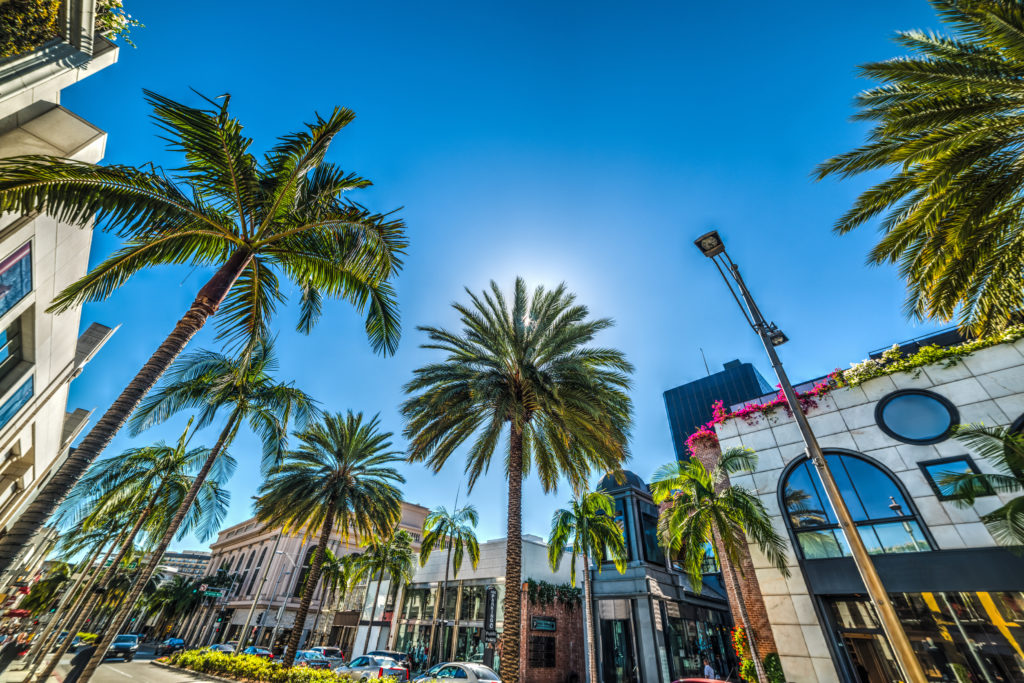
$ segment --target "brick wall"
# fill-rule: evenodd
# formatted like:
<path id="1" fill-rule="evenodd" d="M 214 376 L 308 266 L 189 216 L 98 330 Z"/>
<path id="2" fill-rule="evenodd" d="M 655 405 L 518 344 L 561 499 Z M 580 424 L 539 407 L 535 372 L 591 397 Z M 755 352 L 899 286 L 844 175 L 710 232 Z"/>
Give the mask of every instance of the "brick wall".
<path id="1" fill-rule="evenodd" d="M 745 546 L 741 553 L 739 581 L 756 646 L 761 658 L 777 650 L 766 608 L 751 556 L 748 550 Z M 723 581 L 727 590 L 729 601 L 736 625 L 742 625 L 742 618 L 736 606 L 738 602 L 734 587 L 734 567 L 727 561 L 720 546 L 719 556 L 722 563 Z M 701 442 L 695 445 L 694 456 L 710 470 L 717 463 L 721 453 L 718 445 Z M 727 478 L 725 485 L 729 483 Z"/>
<path id="2" fill-rule="evenodd" d="M 526 683 L 585 683 L 585 659 L 582 614 L 582 604 L 569 609 L 557 601 L 550 605 L 543 605 L 530 604 L 525 583 L 523 584 L 522 603 L 522 625 L 520 667 L 521 682 Z M 540 668 L 529 666 L 530 658 L 531 636 L 554 637 L 555 666 Z M 553 617 L 556 621 L 556 631 L 531 631 L 531 620 L 533 616 Z"/>

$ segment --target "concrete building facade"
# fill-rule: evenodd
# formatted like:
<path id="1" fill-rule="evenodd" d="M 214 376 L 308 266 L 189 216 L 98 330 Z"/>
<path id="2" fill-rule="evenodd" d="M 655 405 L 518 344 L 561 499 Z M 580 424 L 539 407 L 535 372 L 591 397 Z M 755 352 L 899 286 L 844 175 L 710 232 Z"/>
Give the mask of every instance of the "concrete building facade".
<path id="1" fill-rule="evenodd" d="M 92 230 L 58 222 L 48 216 L 0 214 L 0 537 L 5 534 L 67 458 L 71 442 L 85 427 L 91 413 L 79 408 L 69 411 L 67 405 L 69 385 L 113 330 L 97 323 L 79 335 L 80 309 L 54 315 L 45 311 L 56 294 L 87 273 Z M 94 31 L 95 1 L 62 4 L 55 36 L 30 49 L 0 61 L 0 158 L 29 154 L 56 156 L 94 163 L 104 156 L 106 133 L 61 106 L 61 90 L 117 61 L 118 48 Z M 44 530 L 22 545 L 22 555 L 0 579 L 0 589 L 26 581 L 44 557 L 52 534 Z"/>
<path id="2" fill-rule="evenodd" d="M 169 569 L 168 578 L 175 576 L 181 576 L 195 579 L 207 575 L 211 557 L 211 553 L 207 551 L 187 550 L 189 551 L 173 551 L 165 552 L 161 562 L 162 566 Z"/>
<path id="3" fill-rule="evenodd" d="M 930 681 L 1024 681 L 1024 555 L 998 545 L 980 518 L 1020 494 L 990 492 L 968 506 L 950 500 L 943 479 L 951 474 L 996 471 L 990 461 L 972 452 L 951 434 L 955 425 L 980 424 L 1020 429 L 1024 423 L 1024 339 L 978 350 L 955 362 L 939 362 L 916 370 L 875 377 L 855 387 L 837 388 L 817 398 L 807 415 L 878 571 Z M 715 426 L 721 449 L 744 446 L 758 452 L 757 472 L 732 476 L 733 483 L 755 491 L 771 515 L 776 530 L 792 543 L 787 558 L 791 576 L 782 576 L 751 544 L 750 555 L 787 680 L 799 683 L 898 681 L 898 670 L 813 467 L 808 464 L 796 425 L 783 408 L 731 418 Z"/>

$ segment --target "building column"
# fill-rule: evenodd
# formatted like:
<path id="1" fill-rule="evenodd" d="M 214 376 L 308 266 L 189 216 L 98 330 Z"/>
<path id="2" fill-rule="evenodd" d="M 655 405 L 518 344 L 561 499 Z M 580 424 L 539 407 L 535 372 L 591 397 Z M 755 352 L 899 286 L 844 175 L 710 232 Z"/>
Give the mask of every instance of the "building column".
<path id="1" fill-rule="evenodd" d="M 737 576 L 759 657 L 762 661 L 767 654 L 778 652 L 764 601 L 748 547 L 744 545 L 740 550 L 740 561 L 739 572 Z M 718 547 L 723 579 L 736 625 L 742 625 L 737 607 L 740 597 L 736 595 L 733 578 L 736 569 L 726 558 L 722 548 Z M 708 444 L 705 439 L 694 443 L 693 456 L 710 470 L 718 463 L 721 453 L 718 443 Z M 727 477 L 720 486 L 725 487 L 730 485 Z"/>

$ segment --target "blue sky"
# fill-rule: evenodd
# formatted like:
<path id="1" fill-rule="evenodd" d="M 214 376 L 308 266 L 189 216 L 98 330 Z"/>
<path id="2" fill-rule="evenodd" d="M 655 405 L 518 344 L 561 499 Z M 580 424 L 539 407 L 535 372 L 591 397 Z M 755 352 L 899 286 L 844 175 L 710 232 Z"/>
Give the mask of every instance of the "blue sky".
<path id="1" fill-rule="evenodd" d="M 451 302 L 495 279 L 506 288 L 520 274 L 532 284 L 566 282 L 595 315 L 613 317 L 618 325 L 598 341 L 621 348 L 635 365 L 633 470 L 645 478 L 673 456 L 662 391 L 703 375 L 702 348 L 713 371 L 734 357 L 753 361 L 767 378 L 770 368 L 714 269 L 690 243 L 711 227 L 719 229 L 764 310 L 792 339 L 781 353 L 793 379 L 809 378 L 862 359 L 868 351 L 930 330 L 902 317 L 903 287 L 893 269 L 864 267 L 864 258 L 876 235 L 869 229 L 840 239 L 829 228 L 868 180 L 812 182 L 813 165 L 862 141 L 864 128 L 848 121 L 853 95 L 867 84 L 856 77 L 855 65 L 899 53 L 890 39 L 895 29 L 939 27 L 925 1 L 724 3 L 406 2 L 218 2 L 192 6 L 131 0 L 126 7 L 147 25 L 133 34 L 139 49 L 123 46 L 119 63 L 65 91 L 62 104 L 109 132 L 107 162 L 175 166 L 181 162 L 156 137 L 140 89 L 194 102 L 189 87 L 210 95 L 231 92 L 233 110 L 256 140 L 257 151 L 334 105 L 351 107 L 358 118 L 335 142 L 329 157 L 376 183 L 357 197 L 376 211 L 402 207 L 412 245 L 398 287 L 404 327 L 401 349 L 392 359 L 373 356 L 358 318 L 345 304 L 332 304 L 311 337 L 294 333 L 295 309 L 283 310 L 278 320 L 281 379 L 292 380 L 331 409 L 378 413 L 401 447 L 401 386 L 432 354 L 421 349 L 416 325 L 452 324 Z M 103 411 L 172 327 L 208 274 L 170 268 L 138 276 L 107 302 L 86 306 L 83 319 L 122 327 L 74 385 L 69 406 Z M 419 466 L 406 466 L 406 499 L 430 507 L 453 503 L 463 464 L 456 458 L 436 477 Z M 232 450 L 242 464 L 232 483 L 231 524 L 246 518 L 259 480 L 257 442 L 245 434 Z M 504 536 L 506 496 L 497 466 L 468 497 L 481 510 L 480 538 Z M 524 532 L 546 535 L 552 510 L 566 501 L 567 491 L 546 497 L 532 479 L 524 488 Z M 183 417 L 134 439 L 122 433 L 108 453 L 142 440 L 175 439 L 187 418 Z M 97 232 L 91 256 L 93 264 L 114 249 L 116 238 Z M 212 334 L 201 333 L 191 348 L 213 347 Z M 177 548 L 205 545 L 187 538 Z"/>

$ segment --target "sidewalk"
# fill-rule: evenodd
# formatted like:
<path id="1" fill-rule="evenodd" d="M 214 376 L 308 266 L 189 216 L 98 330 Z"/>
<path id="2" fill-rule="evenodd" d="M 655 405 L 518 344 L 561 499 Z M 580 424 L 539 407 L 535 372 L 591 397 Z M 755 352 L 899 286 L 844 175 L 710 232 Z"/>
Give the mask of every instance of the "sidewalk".
<path id="1" fill-rule="evenodd" d="M 28 672 L 28 668 L 22 668 L 23 662 L 15 662 L 5 671 L 0 675 L 0 683 L 23 683 Z M 63 683 L 63 674 L 55 671 L 49 678 L 47 683 Z"/>

